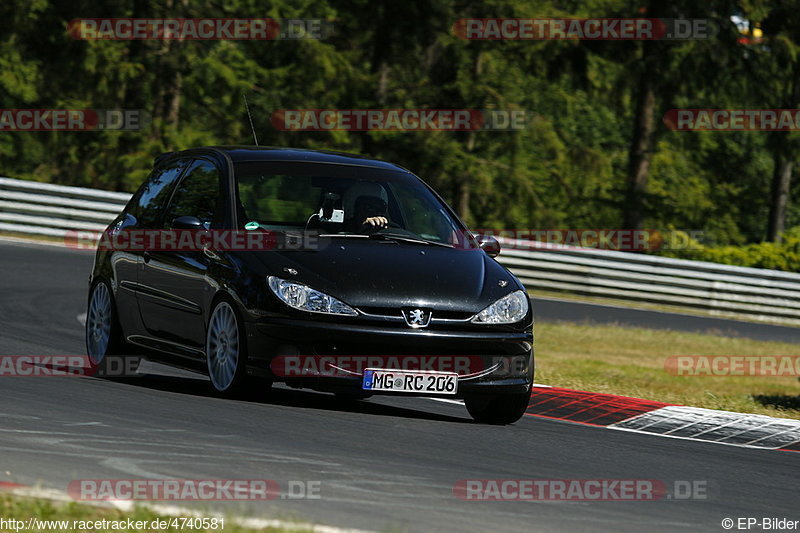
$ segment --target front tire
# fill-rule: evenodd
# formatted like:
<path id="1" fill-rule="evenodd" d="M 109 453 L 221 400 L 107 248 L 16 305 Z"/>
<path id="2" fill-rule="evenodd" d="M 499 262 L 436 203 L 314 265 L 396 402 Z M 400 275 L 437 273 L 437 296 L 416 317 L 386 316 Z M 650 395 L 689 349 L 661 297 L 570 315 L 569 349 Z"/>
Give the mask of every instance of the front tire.
<path id="1" fill-rule="evenodd" d="M 475 421 L 479 423 L 495 425 L 504 425 L 511 424 L 517 421 L 524 415 L 530 402 L 530 386 L 527 392 L 517 394 L 469 396 L 464 399 L 466 408 Z"/>
<path id="2" fill-rule="evenodd" d="M 243 392 L 246 376 L 246 351 L 243 346 L 245 337 L 242 325 L 231 303 L 226 299 L 220 299 L 214 306 L 208 323 L 206 339 L 206 356 L 208 372 L 212 388 L 215 392 L 225 395 L 233 395 Z"/>
<path id="3" fill-rule="evenodd" d="M 120 324 L 110 286 L 105 280 L 99 280 L 93 285 L 89 295 L 85 325 L 85 339 L 91 374 L 100 377 L 111 377 L 115 375 L 123 376 L 133 368 L 128 362 L 132 360 L 132 348 L 126 341 Z"/>

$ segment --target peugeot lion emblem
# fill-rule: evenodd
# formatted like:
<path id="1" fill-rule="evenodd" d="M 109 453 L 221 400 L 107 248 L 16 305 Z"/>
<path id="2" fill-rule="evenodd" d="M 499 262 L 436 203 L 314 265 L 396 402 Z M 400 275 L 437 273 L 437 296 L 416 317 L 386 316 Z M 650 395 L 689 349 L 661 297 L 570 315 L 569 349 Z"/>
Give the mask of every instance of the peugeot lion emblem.
<path id="1" fill-rule="evenodd" d="M 420 309 L 415 309 L 411 310 L 403 310 L 403 316 L 408 326 L 415 328 L 427 327 L 429 325 L 431 317 L 431 312 Z"/>

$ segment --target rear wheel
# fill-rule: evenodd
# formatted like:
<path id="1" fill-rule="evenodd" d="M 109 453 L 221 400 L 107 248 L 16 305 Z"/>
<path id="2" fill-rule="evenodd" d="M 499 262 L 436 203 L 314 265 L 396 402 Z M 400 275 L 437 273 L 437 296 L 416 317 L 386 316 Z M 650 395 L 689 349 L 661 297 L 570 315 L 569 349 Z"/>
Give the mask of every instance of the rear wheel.
<path id="1" fill-rule="evenodd" d="M 495 425 L 504 425 L 513 423 L 517 421 L 524 415 L 530 402 L 530 386 L 525 394 L 486 395 L 465 397 L 465 404 L 468 411 L 476 422 Z"/>

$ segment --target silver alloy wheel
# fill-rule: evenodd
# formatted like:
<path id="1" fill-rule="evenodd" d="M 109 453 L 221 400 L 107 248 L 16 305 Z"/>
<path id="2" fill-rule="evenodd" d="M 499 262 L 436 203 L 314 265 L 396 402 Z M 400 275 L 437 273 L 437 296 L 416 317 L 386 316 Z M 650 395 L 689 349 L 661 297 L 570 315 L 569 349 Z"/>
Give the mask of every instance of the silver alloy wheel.
<path id="1" fill-rule="evenodd" d="M 239 360 L 239 331 L 236 316 L 230 305 L 223 300 L 215 307 L 209 322 L 206 344 L 206 355 L 210 380 L 217 391 L 225 391 L 230 388 L 236 377 Z"/>
<path id="2" fill-rule="evenodd" d="M 106 355 L 110 341 L 112 322 L 112 308 L 111 297 L 106 284 L 102 282 L 94 286 L 89 306 L 86 321 L 86 342 L 88 355 L 92 363 L 96 365 L 100 364 Z"/>

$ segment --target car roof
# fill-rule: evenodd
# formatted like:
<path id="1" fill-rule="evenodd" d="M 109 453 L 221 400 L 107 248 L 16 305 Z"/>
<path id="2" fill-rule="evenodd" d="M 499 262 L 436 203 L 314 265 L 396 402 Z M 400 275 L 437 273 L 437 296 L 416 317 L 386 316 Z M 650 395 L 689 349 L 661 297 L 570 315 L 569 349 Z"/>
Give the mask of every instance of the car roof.
<path id="1" fill-rule="evenodd" d="M 156 160 L 160 160 L 170 156 L 191 156 L 195 154 L 200 155 L 210 151 L 221 152 L 227 155 L 234 163 L 268 161 L 322 163 L 368 167 L 409 172 L 407 169 L 395 164 L 355 154 L 331 151 L 278 147 L 246 146 L 209 146 L 188 149 L 178 152 L 172 152 L 160 155 Z"/>

